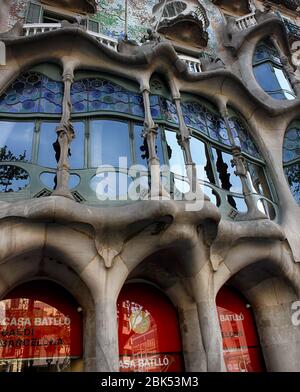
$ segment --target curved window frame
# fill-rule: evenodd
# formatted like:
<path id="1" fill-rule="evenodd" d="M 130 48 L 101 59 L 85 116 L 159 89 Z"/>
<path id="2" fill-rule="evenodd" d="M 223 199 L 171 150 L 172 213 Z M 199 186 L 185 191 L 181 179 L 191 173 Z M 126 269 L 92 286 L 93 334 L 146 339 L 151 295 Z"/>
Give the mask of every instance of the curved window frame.
<path id="1" fill-rule="evenodd" d="M 253 54 L 252 67 L 253 72 L 255 80 L 259 85 L 271 98 L 279 100 L 292 100 L 296 98 L 296 95 L 292 87 L 288 76 L 285 71 L 280 59 L 280 55 L 277 51 L 273 45 L 265 40 L 263 40 L 257 44 Z M 259 76 L 261 79 L 262 72 L 267 72 L 267 75 L 263 74 L 263 79 L 267 81 L 273 85 L 272 90 L 265 88 L 259 79 Z M 261 59 L 257 59 L 260 48 L 264 49 L 264 55 Z"/>
<path id="2" fill-rule="evenodd" d="M 135 164 L 139 163 L 136 154 L 136 143 L 134 127 L 143 127 L 144 117 L 131 114 L 102 110 L 84 113 L 72 113 L 72 123 L 84 123 L 84 164 L 82 168 L 71 169 L 69 174 L 80 176 L 80 183 L 71 192 L 76 192 L 82 197 L 81 202 L 86 201 L 90 204 L 101 204 L 95 195 L 91 195 L 90 188 L 90 181 L 95 175 L 96 168 L 92 168 L 90 164 L 90 155 L 89 142 L 91 122 L 101 120 L 120 121 L 128 124 L 131 162 Z M 29 189 L 20 192 L 14 196 L 20 199 L 19 195 L 26 193 L 30 197 L 39 197 L 37 189 L 44 191 L 44 195 L 51 194 L 52 190 L 41 183 L 38 172 L 56 173 L 56 168 L 40 167 L 37 161 L 41 124 L 49 122 L 59 122 L 60 116 L 56 114 L 48 115 L 43 113 L 23 114 L 10 114 L 0 113 L 0 119 L 18 121 L 36 119 L 33 146 L 33 162 L 22 163 L 25 169 L 29 167 L 30 175 L 34 180 Z M 151 99 L 155 98 L 158 105 L 160 115 L 153 116 L 154 120 L 159 126 L 159 148 L 162 152 L 161 164 L 169 164 L 166 134 L 167 129 L 176 132 L 179 127 L 177 113 L 174 115 L 176 108 L 170 97 L 170 95 L 164 85 L 160 80 L 153 84 L 154 78 L 151 82 Z M 213 138 L 208 134 L 193 127 L 193 136 L 206 146 L 210 163 L 213 171 L 214 183 L 199 179 L 200 183 L 205 185 L 213 195 L 216 195 L 216 205 L 222 204 L 228 214 L 232 208 L 228 204 L 228 196 L 244 200 L 242 192 L 232 192 L 222 188 L 214 162 L 213 149 L 217 149 L 226 154 L 231 154 L 231 147 Z M 116 84 L 135 94 L 140 94 L 138 86 L 131 81 L 121 80 L 117 77 L 101 73 L 78 71 L 75 75 L 75 81 L 86 79 L 104 79 Z M 246 160 L 261 167 L 270 192 L 270 199 L 263 195 L 258 196 L 272 204 L 274 197 L 273 190 L 266 174 L 264 160 L 242 152 Z M 182 93 L 182 102 L 195 102 L 204 107 L 210 112 L 219 117 L 218 111 L 212 104 L 197 96 L 186 93 Z M 248 128 L 240 115 L 230 109 L 230 118 L 237 117 L 248 133 Z M 170 183 L 171 189 L 169 189 L 171 194 L 177 192 L 173 179 Z M 130 177 L 127 169 L 116 168 L 118 172 L 126 174 Z M 173 175 L 170 171 L 161 175 Z M 173 115 L 168 116 L 171 107 Z M 149 176 L 148 170 L 142 175 Z M 10 200 L 14 198 L 9 195 Z"/>

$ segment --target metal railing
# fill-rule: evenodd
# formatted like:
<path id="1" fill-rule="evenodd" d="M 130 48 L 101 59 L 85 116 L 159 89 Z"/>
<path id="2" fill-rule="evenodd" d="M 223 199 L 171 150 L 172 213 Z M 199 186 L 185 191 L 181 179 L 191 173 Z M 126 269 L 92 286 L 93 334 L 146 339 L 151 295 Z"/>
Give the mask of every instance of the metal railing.
<path id="1" fill-rule="evenodd" d="M 244 30 L 254 26 L 258 24 L 257 23 L 254 12 L 251 13 L 246 15 L 242 17 L 236 19 L 236 24 L 239 30 Z"/>

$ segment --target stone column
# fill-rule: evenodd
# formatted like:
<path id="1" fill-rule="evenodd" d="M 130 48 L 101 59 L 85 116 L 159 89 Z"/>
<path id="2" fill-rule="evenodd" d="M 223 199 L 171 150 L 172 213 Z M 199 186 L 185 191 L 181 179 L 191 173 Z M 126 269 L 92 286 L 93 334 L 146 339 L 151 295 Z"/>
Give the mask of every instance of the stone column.
<path id="1" fill-rule="evenodd" d="M 246 161 L 242 154 L 240 147 L 236 145 L 231 128 L 229 120 L 229 116 L 228 112 L 227 107 L 221 107 L 221 114 L 224 121 L 232 148 L 232 153 L 233 157 L 232 161 L 232 167 L 236 167 L 235 174 L 240 178 L 242 185 L 242 189 L 246 205 L 247 205 L 247 213 L 243 214 L 239 214 L 236 218 L 236 220 L 248 220 L 265 219 L 269 218 L 257 208 L 257 200 L 253 195 L 251 186 L 249 182 Z"/>
<path id="2" fill-rule="evenodd" d="M 217 372 L 226 371 L 225 363 L 224 363 L 222 346 L 223 347 L 221 334 L 213 286 L 213 272 L 208 262 L 195 277 L 190 279 L 190 285 L 195 302 L 197 306 L 199 323 L 201 332 L 203 345 L 206 356 L 206 367 L 208 372 Z M 197 260 L 193 261 L 196 265 Z"/>
<path id="3" fill-rule="evenodd" d="M 71 86 L 73 82 L 74 78 L 73 69 L 67 68 L 65 67 L 63 75 L 64 88 L 64 92 L 62 108 L 62 117 L 59 125 L 56 130 L 57 134 L 57 141 L 55 146 L 58 160 L 57 171 L 57 186 L 52 195 L 57 195 L 66 197 L 74 199 L 70 191 L 68 181 L 69 183 L 69 171 L 70 167 L 69 162 L 69 152 L 70 144 L 74 137 L 75 137 L 73 127 L 71 121 Z"/>
<path id="4" fill-rule="evenodd" d="M 182 113 L 181 100 L 180 94 L 173 94 L 173 100 L 176 106 L 177 113 L 179 122 L 179 135 L 177 132 L 177 137 L 178 143 L 182 149 L 183 152 L 187 176 L 189 181 L 190 189 L 188 193 L 185 197 L 189 200 L 198 199 L 205 200 L 203 199 L 209 200 L 209 198 L 204 195 L 199 185 L 198 180 L 197 174 L 196 165 L 193 161 L 190 148 L 190 141 L 192 132 L 191 129 L 186 126 Z"/>
<path id="5" fill-rule="evenodd" d="M 151 180 L 150 191 L 150 198 L 153 199 L 158 198 L 162 196 L 169 198 L 168 194 L 161 183 L 160 174 L 160 162 L 156 150 L 156 143 L 158 131 L 158 126 L 154 122 L 151 114 L 150 103 L 150 90 L 147 88 L 142 88 L 145 115 L 143 136 L 146 141 L 147 145 L 147 149 L 146 154 L 148 157 L 148 165 L 150 173 Z"/>

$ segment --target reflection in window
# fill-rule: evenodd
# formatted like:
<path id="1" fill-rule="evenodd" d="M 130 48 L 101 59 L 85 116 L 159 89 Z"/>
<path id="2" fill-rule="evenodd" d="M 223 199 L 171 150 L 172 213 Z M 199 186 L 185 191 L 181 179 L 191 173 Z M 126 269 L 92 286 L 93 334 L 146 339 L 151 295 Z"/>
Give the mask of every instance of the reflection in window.
<path id="1" fill-rule="evenodd" d="M 284 138 L 283 149 L 283 157 L 284 171 L 292 193 L 296 201 L 300 206 L 300 125 L 299 121 L 295 121 L 289 128 L 286 133 Z"/>
<path id="2" fill-rule="evenodd" d="M 20 286 L 13 290 L 6 299 L 0 301 L 0 372 L 8 372 L 69 371 L 75 369 L 75 364 L 80 366 L 80 359 L 82 355 L 82 340 L 81 317 L 77 310 L 76 304 L 68 294 L 57 285 L 43 281 L 35 281 Z"/>
<path id="3" fill-rule="evenodd" d="M 40 178 L 43 184 L 47 187 L 54 190 L 56 188 L 57 184 L 57 178 L 55 173 L 43 172 L 40 176 Z M 80 182 L 80 178 L 78 175 L 72 174 L 71 174 L 69 178 L 69 185 L 70 189 L 72 189 L 78 186 Z"/>
<path id="4" fill-rule="evenodd" d="M 53 123 L 51 122 L 45 122 L 41 124 L 40 133 L 39 149 L 38 160 L 38 164 L 45 167 L 53 168 L 57 168 L 57 163 L 54 145 L 57 139 L 56 129 L 59 124 L 58 122 Z"/>
<path id="5" fill-rule="evenodd" d="M 90 138 L 91 160 L 91 167 L 98 167 L 102 165 L 110 165 L 116 167 L 121 167 L 126 168 L 131 165 L 131 153 L 129 141 L 129 131 L 127 122 L 108 120 L 95 120 L 90 122 Z"/>
<path id="6" fill-rule="evenodd" d="M 30 178 L 28 172 L 24 170 L 20 167 L 11 165 L 0 165 L 0 192 L 6 193 L 13 192 L 17 192 L 25 188 L 29 183 Z"/>
<path id="7" fill-rule="evenodd" d="M 0 121 L 0 161 L 30 161 L 31 159 L 32 148 L 34 127 L 34 122 L 20 122 L 4 121 Z"/>
<path id="8" fill-rule="evenodd" d="M 253 59 L 253 71 L 256 79 L 265 92 L 269 94 L 272 98 L 282 100 L 291 100 L 295 99 L 295 94 L 291 86 L 282 64 L 279 54 L 273 45 L 270 40 L 266 40 L 257 45 Z"/>
<path id="9" fill-rule="evenodd" d="M 170 170 L 175 174 L 177 174 L 181 176 L 185 176 L 186 175 L 186 171 L 183 153 L 181 148 L 178 143 L 176 135 L 176 132 L 167 130 L 165 132 L 166 137 L 168 154 Z"/>
<path id="10" fill-rule="evenodd" d="M 118 317 L 119 350 L 120 360 L 120 372 L 182 372 L 184 369 L 182 358 L 182 352 L 181 339 L 177 316 L 175 309 L 167 297 L 166 297 L 158 290 L 149 284 L 131 283 L 124 286 L 120 293 L 117 303 Z"/>
<path id="11" fill-rule="evenodd" d="M 208 154 L 208 146 L 198 139 L 192 136 L 190 143 L 191 154 L 194 161 L 197 166 L 197 172 L 198 178 L 211 183 L 215 184 L 215 180 L 214 177 L 210 158 Z"/>

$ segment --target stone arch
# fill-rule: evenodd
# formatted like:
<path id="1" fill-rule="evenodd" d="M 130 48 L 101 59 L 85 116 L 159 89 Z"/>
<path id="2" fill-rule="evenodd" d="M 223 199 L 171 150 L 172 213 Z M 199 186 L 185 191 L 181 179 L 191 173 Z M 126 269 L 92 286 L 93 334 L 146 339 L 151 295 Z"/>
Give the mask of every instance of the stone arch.
<path id="1" fill-rule="evenodd" d="M 4 298 L 15 289 L 24 284 L 29 284 L 34 281 L 47 281 L 52 282 L 61 287 L 76 301 L 82 312 L 82 317 L 83 357 L 83 371 L 92 371 L 96 369 L 95 334 L 95 327 L 94 300 L 88 287 L 77 273 L 69 266 L 64 261 L 63 256 L 54 256 L 46 250 L 37 247 L 27 252 L 8 259 L 0 265 L 0 272 L 2 279 L 0 298 Z M 6 281 L 7 285 L 5 288 L 2 281 Z"/>
<path id="2" fill-rule="evenodd" d="M 300 329 L 292 324 L 292 304 L 298 299 L 297 289 L 296 285 L 282 269 L 279 264 L 274 263 L 274 258 L 266 256 L 244 266 L 231 276 L 224 284 L 234 288 L 240 292 L 247 300 L 252 307 L 262 351 L 267 371 L 299 371 L 299 361 Z M 294 343 L 292 349 L 290 345 L 291 339 Z"/>

